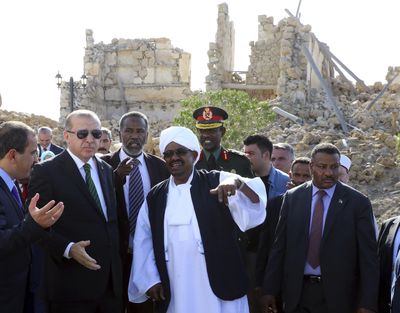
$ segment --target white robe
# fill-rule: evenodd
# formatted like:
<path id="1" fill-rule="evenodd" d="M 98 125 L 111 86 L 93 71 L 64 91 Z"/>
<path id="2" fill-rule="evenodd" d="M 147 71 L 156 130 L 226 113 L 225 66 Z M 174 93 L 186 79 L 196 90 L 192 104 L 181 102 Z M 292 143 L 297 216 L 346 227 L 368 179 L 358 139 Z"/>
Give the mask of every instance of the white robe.
<path id="1" fill-rule="evenodd" d="M 170 179 L 164 223 L 164 237 L 165 257 L 168 274 L 170 280 L 171 298 L 167 313 L 202 313 L 206 312 L 219 313 L 248 313 L 247 296 L 231 301 L 225 301 L 218 298 L 213 292 L 210 286 L 199 228 L 191 197 L 190 191 L 192 176 L 186 184 L 175 185 L 172 176 Z M 128 290 L 129 301 L 139 303 L 147 300 L 145 293 L 148 289 L 160 281 L 160 277 L 155 262 L 150 224 L 148 217 L 148 209 L 146 201 L 139 212 L 134 240 L 134 248 L 132 268 Z M 261 224 L 265 220 L 266 195 L 264 185 L 260 178 L 250 179 L 241 178 L 253 190 L 257 193 L 260 199 L 259 203 L 254 204 L 240 191 L 234 196 L 229 197 L 229 208 L 233 218 L 239 227 L 243 231 Z M 232 180 L 235 176 L 231 173 L 221 172 L 220 181 Z"/>

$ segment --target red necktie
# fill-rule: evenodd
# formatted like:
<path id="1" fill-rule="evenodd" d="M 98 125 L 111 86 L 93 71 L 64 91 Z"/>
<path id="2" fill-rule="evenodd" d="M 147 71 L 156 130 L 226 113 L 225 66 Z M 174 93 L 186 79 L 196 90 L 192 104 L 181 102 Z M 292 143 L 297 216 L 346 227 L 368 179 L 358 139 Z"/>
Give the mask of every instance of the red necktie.
<path id="1" fill-rule="evenodd" d="M 319 190 L 317 193 L 317 198 L 314 209 L 312 220 L 311 230 L 309 236 L 309 244 L 308 248 L 307 261 L 313 269 L 317 268 L 320 264 L 320 245 L 322 236 L 323 224 L 323 219 L 324 209 L 323 198 L 326 194 L 325 190 Z"/>

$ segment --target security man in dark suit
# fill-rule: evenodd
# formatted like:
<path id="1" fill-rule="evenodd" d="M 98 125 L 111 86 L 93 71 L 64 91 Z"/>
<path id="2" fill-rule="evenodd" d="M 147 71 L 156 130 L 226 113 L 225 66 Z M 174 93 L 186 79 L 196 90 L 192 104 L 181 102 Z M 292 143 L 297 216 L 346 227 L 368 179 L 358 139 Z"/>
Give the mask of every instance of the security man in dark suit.
<path id="1" fill-rule="evenodd" d="M 30 245 L 48 236 L 48 232 L 44 230 L 54 224 L 63 213 L 63 204 L 59 203 L 54 206 L 55 202 L 51 201 L 41 209 L 35 208 L 39 197 L 38 193 L 33 197 L 29 205 L 29 213 L 25 212 L 20 195 L 15 184 L 17 179 L 22 179 L 29 176 L 33 163 L 37 160 L 36 137 L 34 132 L 30 127 L 20 122 L 10 121 L 0 124 L 0 278 L 0 311 L 4 313 L 22 313 L 26 300 L 27 284 L 29 276 L 31 257 Z"/>
<path id="2" fill-rule="evenodd" d="M 120 140 L 123 146 L 114 153 L 102 156 L 102 159 L 112 166 L 114 172 L 116 196 L 117 200 L 117 210 L 120 239 L 120 250 L 123 267 L 123 293 L 124 299 L 123 312 L 132 313 L 149 313 L 153 312 L 153 304 L 151 300 L 141 303 L 132 303 L 128 302 L 127 291 L 131 269 L 132 259 L 132 248 L 134 229 L 130 229 L 130 221 L 137 212 L 130 212 L 131 202 L 136 200 L 130 197 L 130 186 L 135 183 L 135 176 L 132 175 L 134 165 L 132 161 L 137 160 L 140 175 L 136 177 L 140 182 L 142 189 L 144 200 L 152 187 L 169 177 L 169 173 L 164 160 L 156 156 L 143 152 L 143 148 L 148 138 L 149 125 L 147 117 L 139 112 L 133 111 L 125 114 L 121 117 L 119 122 Z M 138 195 L 133 195 L 136 199 Z"/>
<path id="3" fill-rule="evenodd" d="M 202 169 L 224 171 L 238 174 L 243 177 L 254 177 L 254 174 L 252 173 L 250 163 L 244 154 L 238 151 L 230 149 L 226 149 L 221 146 L 221 141 L 226 131 L 225 127 L 223 125 L 224 121 L 228 119 L 228 113 L 224 110 L 220 108 L 211 106 L 197 108 L 193 113 L 193 116 L 196 121 L 196 127 L 199 133 L 199 139 L 202 149 L 199 160 L 196 165 L 196 169 Z"/>
<path id="4" fill-rule="evenodd" d="M 368 313 L 377 312 L 379 273 L 377 246 L 371 203 L 368 198 L 356 190 L 338 181 L 340 161 L 340 152 L 333 144 L 321 143 L 312 150 L 310 167 L 313 180 L 288 191 L 285 195 L 277 228 L 264 279 L 263 291 L 265 295 L 261 299 L 263 303 L 263 312 L 277 312 L 276 297 L 281 293 L 285 312 L 290 313 L 355 313 Z"/>

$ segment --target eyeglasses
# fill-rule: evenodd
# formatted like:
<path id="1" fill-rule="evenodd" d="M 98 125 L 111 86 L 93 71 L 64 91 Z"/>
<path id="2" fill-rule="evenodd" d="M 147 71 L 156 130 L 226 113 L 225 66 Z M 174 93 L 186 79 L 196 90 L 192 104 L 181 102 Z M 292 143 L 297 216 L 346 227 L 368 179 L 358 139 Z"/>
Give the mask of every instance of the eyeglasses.
<path id="1" fill-rule="evenodd" d="M 184 148 L 179 148 L 175 150 L 168 150 L 163 153 L 164 158 L 172 158 L 175 154 L 178 158 L 179 157 L 186 155 L 191 150 Z"/>
<path id="2" fill-rule="evenodd" d="M 76 134 L 77 138 L 82 139 L 86 138 L 89 134 L 90 133 L 96 139 L 100 139 L 102 135 L 102 131 L 99 129 L 94 129 L 90 131 L 87 129 L 81 129 L 77 131 L 76 132 L 67 130 L 68 133 Z"/>

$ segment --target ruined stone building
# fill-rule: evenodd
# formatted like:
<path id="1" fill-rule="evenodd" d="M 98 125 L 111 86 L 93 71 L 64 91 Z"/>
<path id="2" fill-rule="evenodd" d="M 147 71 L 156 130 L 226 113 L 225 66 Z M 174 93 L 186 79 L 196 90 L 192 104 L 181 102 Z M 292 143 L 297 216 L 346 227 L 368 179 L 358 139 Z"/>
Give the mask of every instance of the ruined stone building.
<path id="1" fill-rule="evenodd" d="M 325 79 L 333 78 L 334 73 L 330 60 L 322 53 L 315 37 L 312 33 L 310 25 L 303 25 L 294 17 L 289 17 L 281 20 L 278 24 L 274 26 L 274 19 L 265 15 L 259 15 L 258 40 L 250 42 L 251 51 L 249 68 L 247 72 L 234 72 L 234 30 L 233 23 L 229 18 L 228 7 L 225 3 L 219 5 L 218 12 L 216 41 L 210 44 L 208 53 L 209 59 L 209 74 L 206 79 L 207 90 L 230 89 L 244 90 L 261 99 L 273 98 L 277 96 L 286 97 L 288 101 L 299 101 L 304 102 L 310 89 L 317 89 L 321 88 L 319 80 L 302 51 L 302 45 L 308 48 L 317 66 Z"/>
<path id="2" fill-rule="evenodd" d="M 60 121 L 62 122 L 72 109 L 88 109 L 96 112 L 102 121 L 118 121 L 123 114 L 129 111 L 138 110 L 151 117 L 151 122 L 156 123 L 163 121 L 171 121 L 179 108 L 180 100 L 184 99 L 190 92 L 190 54 L 172 46 L 170 40 L 166 38 L 138 39 L 113 39 L 111 44 L 95 43 L 92 30 L 86 30 L 86 44 L 84 60 L 84 71 L 88 78 L 86 89 L 74 88 L 73 107 L 71 109 L 69 88 L 61 88 Z M 68 82 L 62 82 L 63 87 L 67 87 Z"/>

